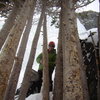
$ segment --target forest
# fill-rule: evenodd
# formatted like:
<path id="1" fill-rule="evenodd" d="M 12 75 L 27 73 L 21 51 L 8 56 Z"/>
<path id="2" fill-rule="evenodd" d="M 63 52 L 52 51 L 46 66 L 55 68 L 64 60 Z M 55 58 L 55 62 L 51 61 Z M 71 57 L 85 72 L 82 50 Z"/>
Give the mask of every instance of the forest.
<path id="1" fill-rule="evenodd" d="M 100 38 L 99 40 L 100 34 L 100 12 L 96 13 L 91 11 L 82 13 L 76 13 L 75 10 L 88 5 L 96 0 L 0 0 L 0 18 L 4 18 L 5 22 L 0 30 L 0 100 L 25 100 L 29 95 L 37 93 L 37 89 L 38 89 L 36 81 L 39 75 L 36 71 L 32 69 L 33 64 L 35 61 L 36 53 L 38 45 L 39 38 L 41 33 L 43 38 L 42 44 L 42 60 L 43 68 L 42 87 L 40 92 L 42 96 L 41 100 L 50 100 L 50 87 L 49 64 L 48 43 L 48 29 L 47 31 L 48 15 L 52 19 L 51 26 L 55 25 L 55 28 L 59 29 L 57 40 L 58 40 L 57 45 L 57 52 L 55 64 L 55 73 L 53 86 L 52 93 L 52 100 L 100 100 Z M 32 27 L 35 27 L 33 21 L 36 22 L 37 26 L 32 41 L 31 49 L 24 74 L 23 80 L 21 84 L 20 90 L 17 89 L 18 81 L 20 74 L 23 69 L 22 66 L 26 49 L 27 49 L 27 45 L 30 33 Z M 77 19 L 78 17 L 86 27 L 86 29 L 96 27 L 98 32 L 98 40 L 96 45 L 93 37 L 96 33 L 90 31 L 88 36 L 92 42 L 87 42 L 87 38 L 83 40 L 79 38 L 77 26 Z M 18 91 L 18 96 L 16 99 L 15 97 Z M 33 19 L 37 16 L 38 20 Z M 91 22 L 89 24 L 88 21 L 90 18 Z M 99 1 L 100 4 L 100 0 Z"/>

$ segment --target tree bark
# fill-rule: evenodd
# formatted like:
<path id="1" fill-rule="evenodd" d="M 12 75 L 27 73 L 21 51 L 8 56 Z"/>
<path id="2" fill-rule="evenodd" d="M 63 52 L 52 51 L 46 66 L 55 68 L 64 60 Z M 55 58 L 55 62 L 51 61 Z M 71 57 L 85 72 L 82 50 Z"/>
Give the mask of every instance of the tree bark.
<path id="1" fill-rule="evenodd" d="M 99 1 L 99 10 L 98 23 L 98 38 L 99 42 L 98 40 L 99 44 L 99 60 L 98 63 L 99 61 L 97 73 L 98 75 L 98 80 L 97 93 L 97 100 L 100 100 L 100 0 Z"/>
<path id="2" fill-rule="evenodd" d="M 19 11 L 19 7 L 14 6 L 12 11 L 8 18 L 3 26 L 3 27 L 0 32 L 0 49 L 1 49 L 7 37 L 15 22 L 16 17 Z"/>
<path id="3" fill-rule="evenodd" d="M 43 70 L 43 86 L 42 97 L 43 95 L 42 100 L 49 100 L 49 72 L 48 59 L 48 55 L 47 42 L 47 33 L 46 20 L 46 14 L 44 18 L 43 31 L 43 67 L 44 65 Z"/>
<path id="4" fill-rule="evenodd" d="M 77 44 L 77 38 L 75 34 L 77 34 L 77 29 L 76 31 L 75 25 L 76 25 L 74 20 L 76 19 L 75 16 L 74 5 L 73 0 L 62 0 L 61 6 L 62 12 L 63 13 L 61 17 L 62 17 L 63 21 L 62 20 L 62 24 L 63 22 L 62 27 L 63 32 L 62 30 L 63 38 L 62 37 L 63 52 L 63 100 L 86 100 L 83 97 L 83 90 L 81 76 L 81 71 L 78 53 Z"/>
<path id="5" fill-rule="evenodd" d="M 81 47 L 80 41 L 77 33 L 76 35 L 75 33 L 76 37 L 76 41 L 78 53 L 79 61 L 80 65 L 81 77 L 83 90 L 83 96 L 84 100 L 90 100 L 88 89 L 87 82 L 87 78 L 86 80 L 87 76 L 86 78 L 86 73 L 84 69 L 85 69 L 85 65 L 84 64 L 82 52 Z M 77 24 L 75 27 L 77 28 Z M 76 22 L 76 21 L 77 20 L 73 21 Z"/>
<path id="6" fill-rule="evenodd" d="M 37 28 L 34 38 L 32 44 L 32 48 L 31 49 L 29 58 L 25 73 L 23 80 L 21 89 L 20 93 L 19 98 L 18 100 L 24 100 L 26 96 L 27 91 L 29 86 L 30 74 L 30 73 L 32 69 L 32 64 L 33 64 L 36 52 L 36 49 L 39 37 L 41 29 L 43 19 L 45 10 L 45 7 L 43 7 L 39 22 Z M 24 92 L 23 93 L 23 91 L 24 91 Z"/>
<path id="7" fill-rule="evenodd" d="M 20 15 L 16 21 L 16 22 L 11 31 L 10 32 L 10 33 L 7 39 L 5 45 L 4 43 L 4 47 L 3 47 L 1 52 L 0 53 L 0 100 L 3 100 L 4 96 L 4 95 L 8 81 L 9 77 L 12 67 L 15 56 L 15 55 L 19 41 L 25 25 L 26 23 L 27 18 L 29 14 L 30 8 L 30 0 L 26 0 L 26 1 L 21 11 Z"/>
<path id="8" fill-rule="evenodd" d="M 28 38 L 32 24 L 33 15 L 36 2 L 35 0 L 34 3 L 34 4 L 31 8 L 30 13 L 28 19 L 28 20 L 25 31 L 22 38 L 19 49 L 17 56 L 14 62 L 13 68 L 9 81 L 8 86 L 6 90 L 5 99 L 3 100 L 14 100 L 15 91 L 16 89 L 19 76 L 21 69 L 23 59 L 26 48 L 27 43 L 28 39 Z"/>
<path id="9" fill-rule="evenodd" d="M 88 89 L 87 82 L 87 78 L 86 80 L 87 76 L 86 78 L 86 73 L 84 69 L 85 69 L 85 65 L 84 64 L 82 52 L 81 47 L 80 41 L 77 33 L 76 35 L 75 33 L 76 37 L 76 41 L 78 53 L 79 60 L 80 68 L 81 76 L 82 84 L 83 92 L 83 96 L 84 100 L 90 100 Z M 75 25 L 76 29 L 77 29 L 77 25 Z M 73 22 L 77 23 L 76 20 Z M 77 31 L 78 30 L 76 30 L 76 31 Z"/>
<path id="10" fill-rule="evenodd" d="M 57 56 L 56 59 L 56 67 L 55 74 L 54 85 L 54 89 L 53 100 L 63 100 L 63 58 L 62 45 L 62 29 L 60 28 L 58 42 Z M 61 26 L 62 26 L 62 20 L 60 16 L 60 26 Z M 61 13 L 62 15 L 62 12 Z"/>

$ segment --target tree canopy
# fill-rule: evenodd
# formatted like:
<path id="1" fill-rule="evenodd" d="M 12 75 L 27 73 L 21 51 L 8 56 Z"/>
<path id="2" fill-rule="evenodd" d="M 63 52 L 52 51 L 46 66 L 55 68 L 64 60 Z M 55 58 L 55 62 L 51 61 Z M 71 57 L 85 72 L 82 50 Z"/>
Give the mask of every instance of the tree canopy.
<path id="1" fill-rule="evenodd" d="M 0 0 L 0 15 L 4 17 L 7 17 L 8 16 L 10 11 L 11 11 L 13 6 L 22 6 L 24 1 L 26 0 Z M 48 10 L 47 10 L 49 15 L 50 14 L 53 12 L 53 14 L 58 11 L 56 10 L 59 8 L 60 8 L 60 2 L 61 4 L 60 0 L 48 0 L 47 3 Z M 77 9 L 77 8 L 85 6 L 93 2 L 94 1 L 96 0 L 74 0 L 75 5 L 75 9 Z M 37 5 L 36 12 L 40 12 L 41 11 L 41 7 L 42 3 L 41 1 L 43 0 L 37 0 Z M 57 9 L 55 9 L 55 12 L 53 8 L 56 7 Z"/>

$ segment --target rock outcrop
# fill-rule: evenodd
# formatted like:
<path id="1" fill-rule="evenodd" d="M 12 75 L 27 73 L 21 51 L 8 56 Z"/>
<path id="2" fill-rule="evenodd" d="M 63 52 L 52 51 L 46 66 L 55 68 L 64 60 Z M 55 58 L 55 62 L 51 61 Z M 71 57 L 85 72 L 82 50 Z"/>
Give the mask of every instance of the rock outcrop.
<path id="1" fill-rule="evenodd" d="M 78 13 L 77 12 L 77 16 L 82 24 L 84 25 L 87 30 L 88 30 L 92 28 L 97 28 L 98 26 L 98 12 L 90 11 L 84 11 L 86 12 Z"/>

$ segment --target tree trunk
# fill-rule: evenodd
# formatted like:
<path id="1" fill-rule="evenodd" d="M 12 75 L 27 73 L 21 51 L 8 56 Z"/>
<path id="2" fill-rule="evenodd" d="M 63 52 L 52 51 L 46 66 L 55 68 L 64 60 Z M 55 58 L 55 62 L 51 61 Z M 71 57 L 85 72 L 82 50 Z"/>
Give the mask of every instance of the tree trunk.
<path id="1" fill-rule="evenodd" d="M 19 7 L 14 6 L 12 11 L 8 18 L 3 26 L 3 27 L 0 32 L 0 49 L 1 49 L 7 37 L 15 22 L 16 17 L 19 11 Z"/>
<path id="2" fill-rule="evenodd" d="M 26 96 L 27 91 L 29 86 L 30 74 L 30 73 L 32 69 L 32 64 L 33 64 L 36 52 L 36 49 L 39 37 L 41 29 L 43 19 L 45 10 L 45 7 L 43 7 L 39 22 L 37 28 L 34 38 L 32 44 L 32 48 L 31 49 L 29 58 L 25 73 L 24 78 L 22 84 L 22 85 L 20 93 L 19 98 L 18 100 L 24 100 Z M 23 91 L 24 91 L 24 92 L 23 93 Z"/>
<path id="3" fill-rule="evenodd" d="M 36 2 L 35 0 L 34 3 L 34 4 L 30 11 L 30 13 L 28 19 L 28 20 L 25 31 L 22 38 L 19 50 L 16 58 L 14 62 L 13 68 L 9 81 L 8 86 L 6 90 L 5 99 L 3 100 L 14 100 L 15 91 L 16 89 L 19 76 L 21 69 L 23 59 L 26 48 L 27 43 L 28 39 L 28 38 L 32 24 L 33 15 Z"/>
<path id="4" fill-rule="evenodd" d="M 58 42 L 58 47 L 56 61 L 56 68 L 55 73 L 54 86 L 54 91 L 53 100 L 63 100 L 63 58 L 62 45 L 62 33 L 61 26 L 60 28 Z M 62 27 L 61 23 L 62 25 L 62 19 L 60 19 L 60 27 L 61 25 Z"/>
<path id="5" fill-rule="evenodd" d="M 97 99 L 100 100 L 100 0 L 99 1 L 99 10 L 98 23 L 98 38 L 99 42 L 98 40 L 99 44 L 99 58 L 98 69 L 97 73 L 98 71 L 97 75 L 98 73 L 98 80 L 97 93 Z"/>
<path id="6" fill-rule="evenodd" d="M 88 89 L 87 83 L 87 79 L 85 78 L 87 78 L 86 73 L 84 69 L 85 69 L 85 65 L 84 64 L 82 52 L 81 47 L 80 41 L 77 33 L 76 35 L 75 33 L 76 37 L 76 41 L 78 53 L 79 61 L 80 65 L 81 77 L 83 90 L 83 96 L 84 100 L 90 100 Z M 73 21 L 76 22 L 76 21 L 77 20 Z M 77 29 L 77 24 L 76 27 Z"/>
<path id="7" fill-rule="evenodd" d="M 74 5 L 73 0 L 62 0 L 61 6 L 62 12 L 63 13 L 62 16 L 61 15 L 63 21 L 61 22 L 63 23 L 62 26 L 62 32 L 63 36 L 62 40 L 63 50 L 63 100 L 86 100 L 83 97 L 83 92 L 81 76 L 81 71 L 79 59 L 77 45 L 77 38 L 75 34 L 77 34 L 77 29 L 76 31 L 75 25 L 76 25 L 74 20 L 76 19 L 75 16 Z"/>
<path id="8" fill-rule="evenodd" d="M 47 42 L 47 33 L 46 20 L 46 14 L 44 18 L 43 31 L 43 67 L 44 65 L 43 70 L 43 86 L 42 97 L 43 95 L 42 100 L 49 100 L 49 73 L 48 60 L 48 55 Z"/>
<path id="9" fill-rule="evenodd" d="M 10 33 L 7 39 L 5 44 L 4 45 L 0 54 L 0 100 L 3 100 L 4 95 L 8 81 L 9 77 L 12 67 L 15 55 L 19 41 L 25 25 L 26 23 L 27 18 L 29 14 L 30 8 L 30 4 L 33 3 L 29 1 L 31 0 L 27 0 L 24 5 L 20 14 L 20 15 L 16 21 L 16 22 L 11 31 L 10 32 Z"/>

